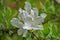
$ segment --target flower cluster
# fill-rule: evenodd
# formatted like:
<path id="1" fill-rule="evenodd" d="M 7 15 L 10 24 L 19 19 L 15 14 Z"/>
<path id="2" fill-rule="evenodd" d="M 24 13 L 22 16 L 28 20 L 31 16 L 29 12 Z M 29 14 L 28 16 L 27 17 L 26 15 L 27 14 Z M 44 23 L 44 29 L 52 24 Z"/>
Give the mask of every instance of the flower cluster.
<path id="1" fill-rule="evenodd" d="M 18 18 L 14 18 L 11 20 L 11 24 L 16 27 L 19 28 L 18 33 L 18 35 L 22 35 L 23 33 L 23 37 L 26 37 L 26 33 L 29 32 L 26 30 L 33 30 L 31 29 L 36 30 L 43 30 L 43 27 L 42 22 L 44 22 L 44 20 L 47 15 L 44 13 L 42 13 L 39 17 L 38 14 L 38 9 L 37 8 L 33 8 L 32 10 L 31 5 L 29 2 L 25 2 L 25 4 L 24 9 L 26 10 L 24 10 L 20 8 L 19 11 Z"/>

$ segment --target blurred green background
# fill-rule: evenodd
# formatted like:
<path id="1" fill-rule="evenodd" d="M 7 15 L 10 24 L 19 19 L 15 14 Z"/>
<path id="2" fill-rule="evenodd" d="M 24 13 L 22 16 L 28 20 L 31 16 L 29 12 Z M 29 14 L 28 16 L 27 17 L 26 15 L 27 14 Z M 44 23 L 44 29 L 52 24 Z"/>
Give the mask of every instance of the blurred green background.
<path id="1" fill-rule="evenodd" d="M 58 3 L 54 0 L 0 0 L 0 40 L 60 40 L 60 4 Z M 44 23 L 43 22 L 44 28 L 44 30 L 40 31 L 32 32 L 38 37 L 33 36 L 32 33 L 27 33 L 27 37 L 25 38 L 23 38 L 21 34 L 20 37 L 18 34 L 17 36 L 17 31 L 18 29 L 12 26 L 10 22 L 10 21 L 13 17 L 17 17 L 19 8 L 20 8 L 24 9 L 24 5 L 25 1 L 27 1 L 31 3 L 32 7 L 32 8 L 37 7 L 39 11 L 39 15 L 44 12 L 45 14 L 46 12 L 47 16 Z"/>

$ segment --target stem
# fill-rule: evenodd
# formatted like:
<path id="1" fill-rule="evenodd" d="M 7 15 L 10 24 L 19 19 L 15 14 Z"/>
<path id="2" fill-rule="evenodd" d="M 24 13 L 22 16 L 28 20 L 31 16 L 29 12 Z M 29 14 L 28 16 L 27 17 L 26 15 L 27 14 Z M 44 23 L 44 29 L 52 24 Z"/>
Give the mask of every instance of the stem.
<path id="1" fill-rule="evenodd" d="M 38 40 L 40 39 L 32 32 L 32 33 L 37 39 Z"/>
<path id="2" fill-rule="evenodd" d="M 23 40 L 26 40 L 25 36 L 24 38 L 23 36 Z"/>

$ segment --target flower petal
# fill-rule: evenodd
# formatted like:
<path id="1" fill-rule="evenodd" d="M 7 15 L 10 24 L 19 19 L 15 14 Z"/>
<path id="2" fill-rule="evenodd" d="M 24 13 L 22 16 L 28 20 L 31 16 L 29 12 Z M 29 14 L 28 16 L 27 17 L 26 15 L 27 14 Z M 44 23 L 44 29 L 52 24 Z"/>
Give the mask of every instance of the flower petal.
<path id="1" fill-rule="evenodd" d="M 31 8 L 31 12 L 30 16 L 34 17 L 34 12 Z"/>
<path id="2" fill-rule="evenodd" d="M 38 25 L 34 27 L 31 28 L 34 30 L 43 30 L 43 25 Z"/>
<path id="3" fill-rule="evenodd" d="M 25 23 L 23 27 L 23 29 L 30 30 L 31 30 L 31 24 L 27 23 Z"/>
<path id="4" fill-rule="evenodd" d="M 45 18 L 47 15 L 44 13 L 43 12 L 40 16 L 43 18 Z"/>
<path id="5" fill-rule="evenodd" d="M 47 15 L 44 13 L 41 14 L 41 15 L 36 18 L 34 22 L 36 23 L 34 24 L 42 24 L 40 23 L 44 22 L 44 20 Z"/>
<path id="6" fill-rule="evenodd" d="M 26 30 L 24 30 L 23 37 L 26 37 L 26 35 L 28 31 Z"/>
<path id="7" fill-rule="evenodd" d="M 28 13 L 24 10 L 23 11 L 23 15 L 25 19 L 28 15 Z"/>
<path id="8" fill-rule="evenodd" d="M 37 8 L 33 8 L 35 18 L 36 17 L 38 16 L 38 9 Z"/>
<path id="9" fill-rule="evenodd" d="M 27 23 L 31 23 L 32 21 L 32 19 L 30 15 L 27 14 L 29 13 L 27 13 L 24 11 L 23 10 L 24 16 L 24 22 Z"/>
<path id="10" fill-rule="evenodd" d="M 14 18 L 11 20 L 11 24 L 16 27 L 18 28 L 22 28 L 23 24 L 16 18 Z"/>
<path id="11" fill-rule="evenodd" d="M 17 31 L 18 35 L 22 35 L 24 31 L 24 29 L 20 29 Z"/>
<path id="12" fill-rule="evenodd" d="M 24 20 L 24 16 L 23 11 L 20 7 L 18 17 L 20 20 Z"/>
<path id="13" fill-rule="evenodd" d="M 30 15 L 28 15 L 28 13 L 24 10 L 22 11 L 24 12 L 18 15 L 20 19 L 21 16 L 21 19 L 25 22 L 30 23 L 32 21 L 32 17 L 31 19 Z"/>
<path id="14" fill-rule="evenodd" d="M 19 9 L 19 13 L 22 13 L 23 11 L 20 7 Z"/>
<path id="15" fill-rule="evenodd" d="M 31 4 L 29 2 L 25 2 L 24 10 L 25 9 L 28 13 L 31 9 Z"/>
<path id="16" fill-rule="evenodd" d="M 26 17 L 24 21 L 26 23 L 30 24 L 32 22 L 32 18 L 28 17 Z"/>
<path id="17" fill-rule="evenodd" d="M 40 24 L 45 21 L 44 20 L 43 18 L 39 16 L 40 17 L 37 17 L 34 21 L 35 24 Z"/>

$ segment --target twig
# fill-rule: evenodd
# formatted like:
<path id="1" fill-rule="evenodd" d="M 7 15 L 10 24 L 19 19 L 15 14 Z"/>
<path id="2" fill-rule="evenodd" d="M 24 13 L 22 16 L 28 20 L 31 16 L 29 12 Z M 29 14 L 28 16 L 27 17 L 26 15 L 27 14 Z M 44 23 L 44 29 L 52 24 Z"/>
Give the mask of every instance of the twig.
<path id="1" fill-rule="evenodd" d="M 40 39 L 32 32 L 32 33 L 37 39 L 38 40 Z"/>

